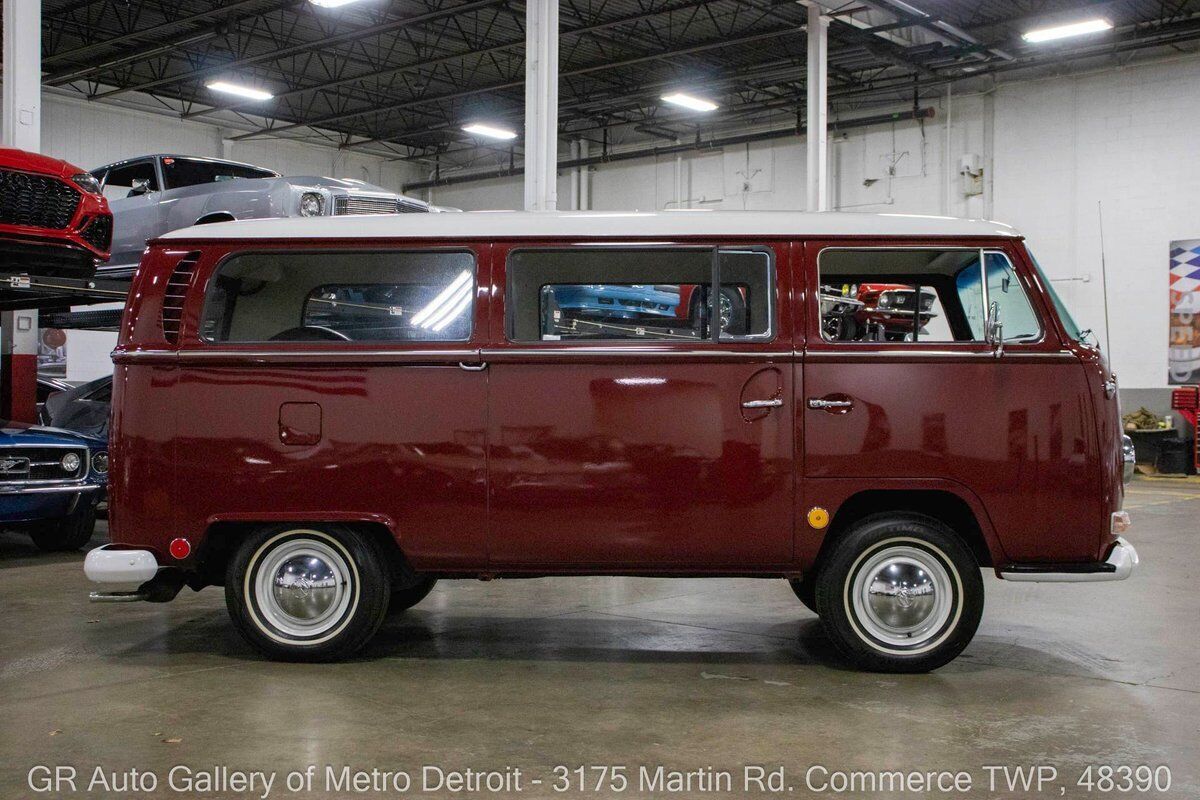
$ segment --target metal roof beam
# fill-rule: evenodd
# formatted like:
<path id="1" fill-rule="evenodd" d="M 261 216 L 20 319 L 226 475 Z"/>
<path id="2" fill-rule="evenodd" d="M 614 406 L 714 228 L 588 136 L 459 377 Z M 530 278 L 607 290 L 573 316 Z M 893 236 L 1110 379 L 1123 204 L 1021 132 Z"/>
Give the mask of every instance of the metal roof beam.
<path id="1" fill-rule="evenodd" d="M 263 3 L 263 0 L 238 0 L 229 4 L 174 20 L 166 21 L 142 30 L 138 30 L 86 46 L 48 56 L 43 59 L 44 66 L 62 62 L 84 60 L 92 57 L 96 53 L 133 40 L 152 38 L 170 29 L 230 14 L 243 8 Z M 290 6 L 294 0 L 286 0 L 271 8 Z"/>
<path id="2" fill-rule="evenodd" d="M 91 99 L 102 99 L 134 91 L 144 92 L 165 85 L 196 80 L 207 76 L 256 64 L 280 60 L 298 54 L 321 50 L 339 44 L 356 41 L 368 37 L 462 13 L 466 13 L 490 6 L 503 5 L 506 0 L 474 0 L 457 6 L 364 27 L 318 41 L 311 41 L 267 53 L 249 56 L 229 62 L 126 86 L 95 95 Z"/>
<path id="3" fill-rule="evenodd" d="M 521 38 L 499 43 L 480 50 L 466 51 L 430 59 L 418 59 L 405 64 L 373 72 L 338 79 L 295 89 L 276 95 L 277 100 L 311 92 L 324 91 L 357 82 L 389 77 L 467 58 L 488 55 L 512 49 L 524 48 L 525 40 Z M 622 25 L 649 19 L 667 14 L 711 4 L 715 0 L 691 0 L 649 12 L 642 12 L 583 26 L 562 29 L 560 37 L 574 37 L 598 32 Z M 184 117 L 194 117 L 245 106 L 245 102 L 236 102 L 190 113 Z"/>

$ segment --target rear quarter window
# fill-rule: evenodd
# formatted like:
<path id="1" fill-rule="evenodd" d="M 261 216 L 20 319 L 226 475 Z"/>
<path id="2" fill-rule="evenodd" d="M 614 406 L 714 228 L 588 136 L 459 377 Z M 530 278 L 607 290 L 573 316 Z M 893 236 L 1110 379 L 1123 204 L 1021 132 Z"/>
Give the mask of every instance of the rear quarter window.
<path id="1" fill-rule="evenodd" d="M 201 318 L 201 337 L 210 342 L 375 342 L 458 341 L 470 338 L 475 290 L 475 258 L 470 251 L 437 250 L 372 252 L 346 251 L 243 253 L 223 261 L 210 283 Z"/>

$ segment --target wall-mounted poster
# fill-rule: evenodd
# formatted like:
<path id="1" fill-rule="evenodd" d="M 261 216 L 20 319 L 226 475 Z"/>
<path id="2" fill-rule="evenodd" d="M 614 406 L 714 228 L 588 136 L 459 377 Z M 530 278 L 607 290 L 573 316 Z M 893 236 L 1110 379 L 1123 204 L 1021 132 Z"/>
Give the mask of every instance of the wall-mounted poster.
<path id="1" fill-rule="evenodd" d="M 1168 356 L 1168 383 L 1172 385 L 1200 383 L 1200 239 L 1173 241 L 1170 246 L 1170 336 Z"/>

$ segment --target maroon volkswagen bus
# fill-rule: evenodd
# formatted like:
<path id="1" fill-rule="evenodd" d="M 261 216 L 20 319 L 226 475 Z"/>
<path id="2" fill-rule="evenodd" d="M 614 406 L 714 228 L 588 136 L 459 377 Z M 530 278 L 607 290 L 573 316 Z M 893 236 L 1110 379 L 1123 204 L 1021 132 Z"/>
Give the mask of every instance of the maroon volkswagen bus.
<path id="1" fill-rule="evenodd" d="M 864 668 L 897 671 L 931 670 L 954 658 L 972 638 L 983 610 L 983 567 L 1006 581 L 1124 580 L 1138 563 L 1122 508 L 1124 467 L 1114 374 L 1074 324 L 1017 233 L 1002 224 L 929 217 L 768 212 L 496 213 L 245 221 L 189 228 L 152 242 L 135 277 L 114 358 L 110 520 L 113 544 L 90 552 L 84 566 L 100 600 L 172 600 L 182 587 L 223 586 L 233 623 L 254 646 L 273 658 L 316 660 L 343 658 L 366 643 L 388 613 L 417 604 L 439 579 L 559 575 L 728 576 L 786 579 L 849 659 Z M 912 329 L 878 337 L 868 325 L 845 324 L 860 284 L 887 284 L 911 298 L 933 296 L 928 313 L 909 314 Z"/>

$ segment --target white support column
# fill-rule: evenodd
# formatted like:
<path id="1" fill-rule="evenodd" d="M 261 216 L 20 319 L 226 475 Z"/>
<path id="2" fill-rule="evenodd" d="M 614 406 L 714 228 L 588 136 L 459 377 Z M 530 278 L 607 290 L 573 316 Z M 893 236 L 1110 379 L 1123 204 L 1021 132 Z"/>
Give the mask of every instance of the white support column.
<path id="1" fill-rule="evenodd" d="M 13 0 L 3 4 L 3 118 L 2 139 L 5 146 L 36 152 L 40 151 L 41 43 L 41 3 L 34 0 Z"/>
<path id="2" fill-rule="evenodd" d="M 527 0 L 526 7 L 525 163 L 524 176 L 524 204 L 526 210 L 555 210 L 557 202 L 557 121 L 558 99 L 558 0 Z"/>
<path id="3" fill-rule="evenodd" d="M 36 0 L 9 0 L 3 3 L 3 77 L 2 106 L 3 121 L 0 135 L 5 146 L 36 152 L 41 150 L 40 126 L 41 68 L 41 3 Z M 38 326 L 36 310 L 3 312 L 0 316 L 0 417 L 28 422 L 36 422 L 36 389 Z M 0 270 L 7 269 L 7 265 L 0 264 Z"/>
<path id="4" fill-rule="evenodd" d="M 828 207 L 827 98 L 827 44 L 829 19 L 821 16 L 821 9 L 814 1 L 808 4 L 807 45 L 807 106 L 806 129 L 807 153 L 807 211 L 827 211 Z"/>

